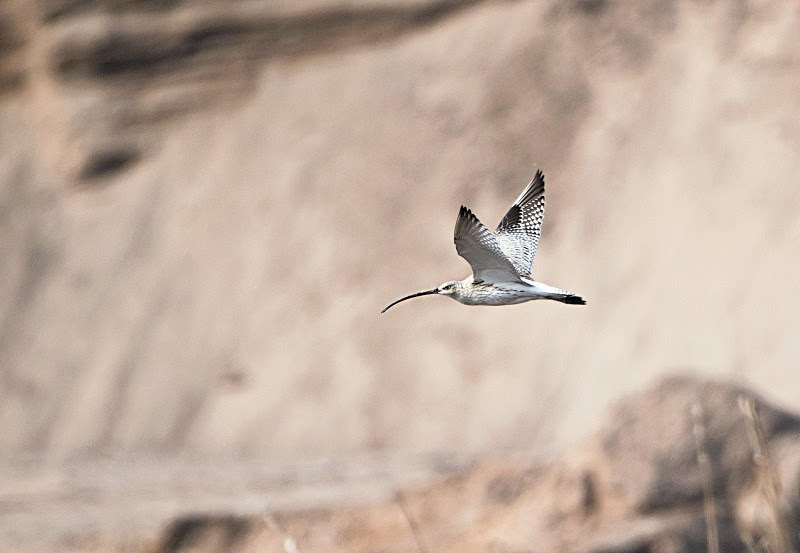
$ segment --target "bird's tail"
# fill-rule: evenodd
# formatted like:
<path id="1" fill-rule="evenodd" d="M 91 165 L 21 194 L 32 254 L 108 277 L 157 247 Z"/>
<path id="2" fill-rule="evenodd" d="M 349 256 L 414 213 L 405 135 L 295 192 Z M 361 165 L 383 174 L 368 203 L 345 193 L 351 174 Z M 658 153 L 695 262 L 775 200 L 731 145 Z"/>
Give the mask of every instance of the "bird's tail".
<path id="1" fill-rule="evenodd" d="M 552 299 L 566 304 L 579 305 L 585 305 L 586 301 L 581 297 L 577 295 L 569 293 L 554 295 Z"/>

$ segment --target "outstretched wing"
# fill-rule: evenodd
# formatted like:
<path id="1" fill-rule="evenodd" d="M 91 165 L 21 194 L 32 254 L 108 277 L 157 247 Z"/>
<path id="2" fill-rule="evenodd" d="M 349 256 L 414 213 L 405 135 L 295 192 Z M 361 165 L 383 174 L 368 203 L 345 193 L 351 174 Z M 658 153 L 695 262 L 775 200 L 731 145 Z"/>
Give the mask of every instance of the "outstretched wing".
<path id="1" fill-rule="evenodd" d="M 512 263 L 506 256 L 498 243 L 496 236 L 484 226 L 468 208 L 461 206 L 454 232 L 454 240 L 458 254 L 468 261 L 472 268 L 475 279 L 487 282 L 514 282 L 519 281 L 519 277 Z"/>
<path id="2" fill-rule="evenodd" d="M 545 207 L 544 174 L 538 170 L 535 176 L 509 210 L 500 223 L 495 233 L 499 246 L 511 262 L 519 275 L 530 278 L 540 236 Z"/>

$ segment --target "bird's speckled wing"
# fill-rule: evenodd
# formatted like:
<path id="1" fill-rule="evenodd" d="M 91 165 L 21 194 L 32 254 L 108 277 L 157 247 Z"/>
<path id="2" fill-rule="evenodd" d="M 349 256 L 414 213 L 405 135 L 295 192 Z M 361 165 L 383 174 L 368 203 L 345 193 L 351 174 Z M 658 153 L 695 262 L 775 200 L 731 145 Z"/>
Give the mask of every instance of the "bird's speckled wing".
<path id="1" fill-rule="evenodd" d="M 538 170 L 535 176 L 509 210 L 500 223 L 495 233 L 499 246 L 512 263 L 518 274 L 525 277 L 530 277 L 538 245 L 545 208 L 545 191 L 544 174 Z"/>
<path id="2" fill-rule="evenodd" d="M 454 239 L 458 254 L 468 261 L 472 268 L 475 279 L 489 283 L 498 282 L 519 282 L 519 276 L 515 270 L 513 265 L 503 252 L 494 234 L 484 226 L 468 208 L 462 206 L 459 213 L 455 228 Z"/>

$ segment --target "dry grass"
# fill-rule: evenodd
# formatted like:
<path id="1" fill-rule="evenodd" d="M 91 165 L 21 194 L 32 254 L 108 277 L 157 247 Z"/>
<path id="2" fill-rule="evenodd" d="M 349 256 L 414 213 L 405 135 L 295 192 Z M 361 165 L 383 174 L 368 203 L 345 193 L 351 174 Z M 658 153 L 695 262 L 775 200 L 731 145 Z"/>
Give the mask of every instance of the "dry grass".
<path id="1" fill-rule="evenodd" d="M 411 530 L 420 553 L 430 553 L 423 540 L 418 524 L 409 509 L 402 492 L 397 492 L 395 495 L 395 499 L 399 506 Z"/>
<path id="2" fill-rule="evenodd" d="M 740 529 L 740 537 L 750 553 L 794 553 L 790 543 L 785 514 L 784 496 L 776 464 L 769 447 L 763 424 L 759 417 L 755 404 L 751 398 L 740 397 L 739 405 L 745 416 L 748 436 L 753 455 L 753 465 L 758 496 L 766 505 L 766 522 L 758 531 L 758 536 L 754 536 L 749 530 Z M 712 466 L 706 445 L 706 429 L 702 405 L 696 404 L 691 409 L 698 464 L 702 474 L 703 485 L 704 515 L 706 525 L 707 549 L 708 553 L 720 553 L 720 543 L 713 484 Z"/>
<path id="3" fill-rule="evenodd" d="M 707 538 L 707 546 L 709 553 L 720 553 L 719 535 L 716 514 L 716 507 L 713 490 L 713 482 L 710 459 L 706 446 L 706 429 L 704 419 L 704 411 L 698 403 L 692 407 L 693 429 L 697 453 L 697 460 L 702 473 L 703 483 L 704 510 Z"/>
<path id="4" fill-rule="evenodd" d="M 751 398 L 741 397 L 739 403 L 741 409 L 745 416 L 750 444 L 753 452 L 753 463 L 757 489 L 760 499 L 766 502 L 767 522 L 761 530 L 761 539 L 756 539 L 746 532 L 742 532 L 742 538 L 752 553 L 792 553 L 786 521 L 782 487 L 775 462 L 766 439 L 763 424 L 759 417 L 755 404 Z"/>
<path id="5" fill-rule="evenodd" d="M 299 551 L 296 540 L 280 525 L 274 516 L 270 514 L 266 514 L 264 518 L 267 525 L 270 529 L 282 535 L 283 541 L 282 542 L 284 553 L 299 553 Z"/>

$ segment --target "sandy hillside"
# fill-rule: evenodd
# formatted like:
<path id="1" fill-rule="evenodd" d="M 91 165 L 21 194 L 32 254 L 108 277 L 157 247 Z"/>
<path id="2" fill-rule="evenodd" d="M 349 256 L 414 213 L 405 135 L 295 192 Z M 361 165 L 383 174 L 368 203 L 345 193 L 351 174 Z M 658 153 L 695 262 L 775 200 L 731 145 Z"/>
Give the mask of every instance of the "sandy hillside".
<path id="1" fill-rule="evenodd" d="M 0 445 L 3 456 L 171 453 L 304 456 L 366 451 L 480 451 L 507 448 L 557 452 L 593 428 L 608 401 L 674 369 L 699 370 L 749 382 L 786 406 L 800 407 L 796 378 L 800 216 L 800 41 L 800 8 L 793 2 L 598 1 L 542 2 L 222 2 L 191 0 L 168 2 L 40 0 L 5 3 L 0 11 Z M 583 295 L 586 308 L 544 303 L 477 310 L 440 298 L 415 300 L 378 315 L 389 299 L 465 275 L 469 267 L 455 255 L 451 234 L 459 204 L 469 205 L 491 227 L 538 167 L 547 175 L 548 209 L 534 277 Z"/>

